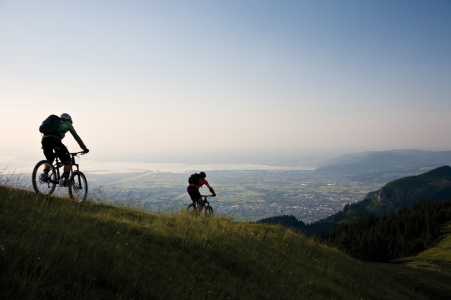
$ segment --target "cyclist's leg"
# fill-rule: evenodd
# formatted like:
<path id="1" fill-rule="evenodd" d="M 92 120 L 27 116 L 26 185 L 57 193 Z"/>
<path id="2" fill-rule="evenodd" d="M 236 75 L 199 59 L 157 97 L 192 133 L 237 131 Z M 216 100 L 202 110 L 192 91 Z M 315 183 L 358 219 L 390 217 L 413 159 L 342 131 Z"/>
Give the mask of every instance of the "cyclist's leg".
<path id="1" fill-rule="evenodd" d="M 47 160 L 52 164 L 55 158 L 55 155 L 53 151 L 54 143 L 54 138 L 48 137 L 44 137 L 41 142 L 42 146 L 43 152 Z M 43 168 L 48 170 L 50 167 L 46 165 L 45 167 Z"/>
<path id="2" fill-rule="evenodd" d="M 197 213 L 201 211 L 201 206 L 200 201 L 194 201 L 193 199 L 192 204 L 194 208 L 194 211 L 198 212 Z"/>
<path id="3" fill-rule="evenodd" d="M 197 212 L 200 213 L 202 211 L 203 207 L 202 203 L 201 205 L 202 201 L 202 198 L 200 198 L 198 199 Z"/>
<path id="4" fill-rule="evenodd" d="M 200 208 L 201 210 L 201 205 L 199 205 L 200 199 L 201 201 L 201 196 L 198 188 L 197 188 L 193 186 L 188 186 L 187 191 L 190 196 L 191 199 L 194 207 L 199 211 Z"/>
<path id="5" fill-rule="evenodd" d="M 41 142 L 44 155 L 45 155 L 47 161 L 49 161 L 52 165 L 55 158 L 55 154 L 53 150 L 54 142 L 54 138 L 48 137 L 44 137 Z M 50 167 L 49 165 L 45 164 L 43 170 L 43 175 L 42 179 L 45 181 L 47 180 L 49 175 Z"/>
<path id="6" fill-rule="evenodd" d="M 64 165 L 64 172 L 61 177 L 65 179 L 65 185 L 69 183 L 70 169 L 70 156 L 68 151 L 65 145 L 63 144 L 62 144 L 61 140 L 55 139 L 56 141 L 54 147 L 56 154 Z"/>
<path id="7" fill-rule="evenodd" d="M 67 148 L 66 147 L 60 140 L 56 139 L 54 140 L 56 140 L 53 146 L 53 150 L 54 149 L 56 154 L 64 164 L 64 165 L 69 167 L 69 169 L 66 169 L 65 167 L 65 172 L 66 170 L 69 171 L 70 169 L 70 156 Z"/>

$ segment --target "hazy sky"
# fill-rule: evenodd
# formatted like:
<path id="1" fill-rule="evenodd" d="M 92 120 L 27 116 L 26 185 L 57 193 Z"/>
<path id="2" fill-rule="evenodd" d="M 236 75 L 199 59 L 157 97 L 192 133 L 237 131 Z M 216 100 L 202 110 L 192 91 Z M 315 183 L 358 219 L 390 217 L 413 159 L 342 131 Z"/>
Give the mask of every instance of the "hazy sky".
<path id="1" fill-rule="evenodd" d="M 451 1 L 245 1 L 96 1 L 26 1 L 0 1 L 0 156 L 40 151 L 39 124 L 50 114 L 70 113 L 80 136 L 93 153 L 131 153 L 191 149 L 262 147 L 334 148 L 378 150 L 408 148 L 451 150 Z M 74 152 L 78 147 L 70 135 L 64 141 Z"/>

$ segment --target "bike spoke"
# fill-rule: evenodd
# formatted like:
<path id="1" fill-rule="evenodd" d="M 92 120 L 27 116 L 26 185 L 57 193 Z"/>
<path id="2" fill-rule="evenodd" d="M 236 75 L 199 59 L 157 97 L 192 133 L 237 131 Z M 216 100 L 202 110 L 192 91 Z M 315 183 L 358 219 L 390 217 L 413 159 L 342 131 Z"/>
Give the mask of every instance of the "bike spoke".
<path id="1" fill-rule="evenodd" d="M 56 182 L 56 175 L 53 166 L 47 161 L 40 161 L 35 167 L 32 174 L 32 182 L 34 190 L 38 193 L 44 195 L 48 195 L 52 194 L 55 189 L 56 185 L 55 180 Z M 48 174 L 43 170 L 49 169 Z"/>
<path id="2" fill-rule="evenodd" d="M 72 199 L 73 199 L 78 202 L 82 202 L 86 199 L 88 191 L 88 184 L 86 178 L 83 173 L 79 172 L 74 172 L 71 177 L 70 181 L 74 183 L 69 186 L 69 193 Z"/>

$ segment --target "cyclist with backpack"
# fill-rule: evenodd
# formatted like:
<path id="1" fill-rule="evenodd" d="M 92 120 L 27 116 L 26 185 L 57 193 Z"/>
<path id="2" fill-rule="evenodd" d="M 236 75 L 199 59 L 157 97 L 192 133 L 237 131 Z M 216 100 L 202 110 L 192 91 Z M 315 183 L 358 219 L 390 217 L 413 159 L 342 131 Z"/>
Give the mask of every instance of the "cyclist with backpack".
<path id="1" fill-rule="evenodd" d="M 189 186 L 187 187 L 187 191 L 190 196 L 191 199 L 194 207 L 196 207 L 197 203 L 202 200 L 201 199 L 201 195 L 199 191 L 199 188 L 203 187 L 202 186 L 202 185 L 206 185 L 209 189 L 212 194 L 213 197 L 217 196 L 216 195 L 213 188 L 210 186 L 207 180 L 205 180 L 206 176 L 205 172 L 201 172 L 198 174 L 196 173 L 191 175 L 188 181 L 189 181 Z"/>
<path id="2" fill-rule="evenodd" d="M 60 185 L 67 186 L 69 185 L 70 165 L 71 162 L 69 152 L 65 145 L 61 142 L 68 130 L 69 131 L 82 149 L 84 150 L 84 153 L 88 153 L 89 151 L 74 129 L 72 119 L 70 115 L 64 112 L 60 117 L 53 115 L 49 116 L 42 124 L 39 129 L 43 135 L 41 143 L 44 154 L 47 160 L 51 163 L 53 163 L 56 154 L 64 165 L 64 172 L 61 177 Z M 48 178 L 49 168 L 47 165 L 44 169 L 44 176 Z"/>

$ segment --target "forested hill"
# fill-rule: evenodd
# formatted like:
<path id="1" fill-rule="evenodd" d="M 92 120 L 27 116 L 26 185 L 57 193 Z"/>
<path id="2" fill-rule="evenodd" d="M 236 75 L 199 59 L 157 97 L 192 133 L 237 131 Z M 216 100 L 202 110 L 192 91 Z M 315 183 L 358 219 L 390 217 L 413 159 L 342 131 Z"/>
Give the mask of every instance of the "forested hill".
<path id="1" fill-rule="evenodd" d="M 327 244 L 360 260 L 369 261 L 387 262 L 391 260 L 413 255 L 430 247 L 440 237 L 440 226 L 451 221 L 451 200 L 444 201 L 433 201 L 435 202 L 424 201 L 416 203 L 410 208 L 405 208 L 389 215 L 377 216 L 379 215 L 371 215 L 351 224 L 342 224 L 325 234 L 321 233 L 319 237 L 320 242 Z"/>
<path id="2" fill-rule="evenodd" d="M 347 224 L 355 222 L 366 216 L 388 214 L 403 208 L 409 207 L 418 202 L 423 200 L 430 201 L 436 200 L 441 201 L 451 199 L 451 166 L 443 166 L 420 175 L 407 177 L 395 180 L 387 184 L 378 191 L 371 192 L 367 194 L 363 201 L 353 204 L 348 204 L 339 212 L 326 218 L 310 224 L 306 224 L 302 221 L 298 221 L 292 216 L 278 216 L 260 220 L 258 223 L 280 224 L 283 226 L 296 229 L 308 235 L 318 235 L 322 232 L 327 232 L 333 228 L 341 224 Z"/>
<path id="3" fill-rule="evenodd" d="M 356 204 L 364 208 L 369 212 L 380 215 L 384 213 L 387 214 L 403 208 L 408 207 L 417 202 L 423 200 L 439 200 L 439 201 L 451 199 L 451 166 L 443 166 L 430 171 L 421 175 L 402 178 L 391 182 L 387 184 L 377 192 L 369 193 L 362 202 Z"/>

